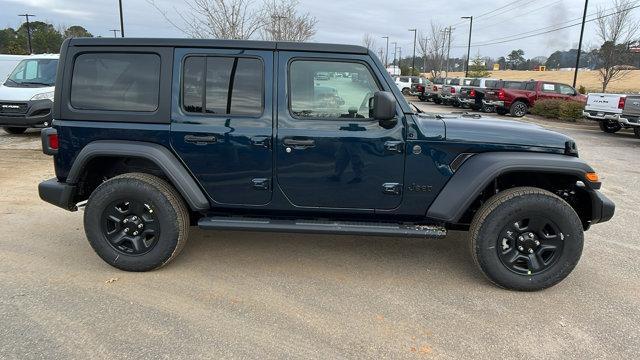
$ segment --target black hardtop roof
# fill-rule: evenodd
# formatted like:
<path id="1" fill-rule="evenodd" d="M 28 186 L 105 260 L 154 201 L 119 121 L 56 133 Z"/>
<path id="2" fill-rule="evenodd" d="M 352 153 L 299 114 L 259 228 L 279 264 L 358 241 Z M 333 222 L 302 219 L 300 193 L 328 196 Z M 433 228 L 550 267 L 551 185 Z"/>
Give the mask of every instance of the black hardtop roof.
<path id="1" fill-rule="evenodd" d="M 71 38 L 69 42 L 68 46 L 112 46 L 159 47 L 188 47 L 211 48 L 227 48 L 240 49 L 263 50 L 302 51 L 317 52 L 345 53 L 367 55 L 368 51 L 365 47 L 353 45 L 316 43 L 302 43 L 278 41 L 228 40 L 206 39 L 168 38 Z"/>

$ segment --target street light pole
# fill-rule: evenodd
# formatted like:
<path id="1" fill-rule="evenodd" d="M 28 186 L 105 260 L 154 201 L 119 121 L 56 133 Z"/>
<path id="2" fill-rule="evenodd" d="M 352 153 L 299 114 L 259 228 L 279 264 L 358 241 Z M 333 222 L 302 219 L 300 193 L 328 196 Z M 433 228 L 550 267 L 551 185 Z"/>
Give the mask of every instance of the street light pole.
<path id="1" fill-rule="evenodd" d="M 416 45 L 417 29 L 410 29 L 408 30 L 414 32 L 413 50 L 412 65 L 412 70 L 410 75 L 412 76 L 414 75 L 413 73 L 415 70 L 415 59 Z"/>
<path id="2" fill-rule="evenodd" d="M 123 17 L 122 0 L 119 0 L 119 6 L 120 24 L 120 31 L 121 37 L 123 37 L 125 36 L 124 32 Z"/>
<path id="3" fill-rule="evenodd" d="M 117 33 L 121 31 L 117 29 L 110 29 L 109 31 L 113 32 L 114 36 L 114 38 L 117 38 Z"/>
<path id="4" fill-rule="evenodd" d="M 588 4 L 588 0 L 585 0 L 585 4 L 584 9 L 582 22 L 580 35 L 578 48 L 577 55 L 575 70 L 574 69 L 573 85 L 574 89 L 576 86 L 577 78 L 579 65 L 581 54 L 581 52 L 583 37 L 585 23 L 587 12 Z"/>
<path id="5" fill-rule="evenodd" d="M 21 14 L 17 16 L 21 16 L 25 17 L 26 21 L 26 26 L 28 41 L 28 48 L 29 54 L 32 54 L 33 53 L 32 49 L 31 36 L 30 25 L 29 21 L 29 17 L 35 17 L 35 15 L 26 13 L 25 14 Z"/>
<path id="6" fill-rule="evenodd" d="M 397 46 L 397 42 L 392 42 L 394 49 L 394 51 L 393 66 L 397 65 L 396 64 L 396 56 Z"/>
<path id="7" fill-rule="evenodd" d="M 466 61 L 465 68 L 465 77 L 469 76 L 468 75 L 468 71 L 470 59 L 470 52 L 471 40 L 472 32 L 473 16 L 460 17 L 463 19 L 469 19 L 470 21 L 469 33 L 468 42 L 468 48 Z"/>
<path id="8" fill-rule="evenodd" d="M 385 69 L 388 65 L 388 58 L 389 42 L 389 38 L 388 36 L 384 36 L 381 38 L 386 39 L 386 48 L 384 61 L 385 67 Z"/>

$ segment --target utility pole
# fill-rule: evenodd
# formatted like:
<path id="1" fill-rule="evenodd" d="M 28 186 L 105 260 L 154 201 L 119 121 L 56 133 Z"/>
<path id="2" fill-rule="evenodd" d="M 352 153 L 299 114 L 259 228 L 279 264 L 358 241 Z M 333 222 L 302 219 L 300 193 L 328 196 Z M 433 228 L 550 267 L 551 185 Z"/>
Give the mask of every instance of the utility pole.
<path id="1" fill-rule="evenodd" d="M 109 31 L 113 32 L 114 36 L 114 38 L 117 38 L 117 33 L 121 31 L 117 29 L 110 29 Z"/>
<path id="2" fill-rule="evenodd" d="M 398 53 L 399 51 L 398 58 L 398 67 L 400 67 L 402 59 L 402 47 L 398 47 Z"/>
<path id="3" fill-rule="evenodd" d="M 427 55 L 428 47 L 428 36 L 425 36 L 424 42 L 423 65 L 423 72 L 427 73 L 426 72 Z"/>
<path id="4" fill-rule="evenodd" d="M 396 56 L 397 46 L 397 42 L 392 42 L 394 49 L 394 51 L 393 66 L 397 65 L 396 64 Z"/>
<path id="5" fill-rule="evenodd" d="M 451 37 L 452 27 L 450 26 L 444 30 L 445 36 L 447 36 L 447 56 L 445 72 L 445 77 L 448 77 L 449 65 L 450 50 L 451 42 Z"/>
<path id="6" fill-rule="evenodd" d="M 469 33 L 468 42 L 468 49 L 465 67 L 465 77 L 469 76 L 468 75 L 468 71 L 470 59 L 470 54 L 471 38 L 472 32 L 473 16 L 464 16 L 466 17 L 461 17 L 461 19 L 469 19 L 470 21 Z"/>
<path id="7" fill-rule="evenodd" d="M 579 65 L 581 54 L 581 52 L 583 37 L 585 23 L 587 12 L 588 4 L 588 0 L 585 0 L 585 4 L 584 9 L 582 22 L 580 35 L 578 48 L 577 55 L 575 70 L 574 69 L 573 85 L 574 89 L 576 86 L 577 78 Z"/>
<path id="8" fill-rule="evenodd" d="M 123 19 L 123 15 L 122 0 L 119 0 L 119 6 L 120 24 L 120 31 L 121 37 L 123 37 L 125 36 L 124 31 Z"/>
<path id="9" fill-rule="evenodd" d="M 35 17 L 35 15 L 26 13 L 25 14 L 21 14 L 17 15 L 20 16 L 25 17 L 26 21 L 26 26 L 28 41 L 28 48 L 29 54 L 32 54 L 33 53 L 32 49 L 31 36 L 31 32 L 30 28 L 29 17 Z"/>
<path id="10" fill-rule="evenodd" d="M 384 61 L 385 67 L 385 69 L 388 65 L 388 58 L 389 42 L 389 38 L 388 36 L 384 36 L 381 38 L 386 39 L 386 48 Z"/>
<path id="11" fill-rule="evenodd" d="M 383 56 L 383 50 L 384 49 L 380 48 L 378 54 L 379 52 L 379 59 L 382 60 Z M 385 67 L 386 69 L 386 66 Z"/>
<path id="12" fill-rule="evenodd" d="M 415 72 L 415 59 L 416 45 L 417 29 L 410 29 L 408 30 L 414 32 L 413 50 L 412 65 L 412 70 L 410 75 L 414 76 L 413 75 L 414 70 Z"/>

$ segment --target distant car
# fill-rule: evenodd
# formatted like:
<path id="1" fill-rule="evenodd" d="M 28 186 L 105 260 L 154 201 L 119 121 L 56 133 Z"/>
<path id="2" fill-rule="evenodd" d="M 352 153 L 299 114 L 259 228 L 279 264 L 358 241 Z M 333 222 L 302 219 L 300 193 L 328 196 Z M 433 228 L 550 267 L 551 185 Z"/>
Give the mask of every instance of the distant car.
<path id="1" fill-rule="evenodd" d="M 447 84 L 443 85 L 440 91 L 440 97 L 445 104 L 452 105 L 457 107 L 461 106 L 459 98 L 460 89 L 464 86 L 470 86 L 474 78 L 454 78 Z"/>
<path id="2" fill-rule="evenodd" d="M 640 138 L 640 95 L 610 94 L 612 93 L 590 93 L 587 98 L 587 102 L 583 114 L 587 119 L 598 121 L 602 131 L 609 133 L 614 133 L 624 128 L 633 128 L 635 135 Z"/>
<path id="3" fill-rule="evenodd" d="M 315 75 L 315 80 L 329 80 L 329 74 L 325 72 L 320 72 Z"/>
<path id="4" fill-rule="evenodd" d="M 405 95 L 412 95 L 412 84 L 423 84 L 429 81 L 425 78 L 414 76 L 394 76 L 395 83 L 399 90 Z"/>

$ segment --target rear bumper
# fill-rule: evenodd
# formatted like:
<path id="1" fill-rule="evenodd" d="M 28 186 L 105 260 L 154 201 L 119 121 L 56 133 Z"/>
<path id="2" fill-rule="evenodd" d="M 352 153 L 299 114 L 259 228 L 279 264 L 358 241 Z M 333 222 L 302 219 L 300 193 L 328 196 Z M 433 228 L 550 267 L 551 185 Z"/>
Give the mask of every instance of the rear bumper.
<path id="1" fill-rule="evenodd" d="M 38 186 L 38 191 L 41 199 L 49 203 L 69 211 L 74 211 L 78 209 L 73 201 L 76 188 L 74 185 L 67 184 L 63 182 L 59 182 L 56 177 L 42 182 Z"/>
<path id="2" fill-rule="evenodd" d="M 634 116 L 627 116 L 623 114 L 609 114 L 603 113 L 602 115 L 594 114 L 594 112 L 587 111 L 583 111 L 583 116 L 588 119 L 598 121 L 617 121 L 622 125 L 628 127 L 640 127 L 640 117 Z"/>
<path id="3" fill-rule="evenodd" d="M 11 113 L 4 111 L 0 112 L 0 126 L 21 127 L 32 127 L 37 128 L 49 126 L 52 120 L 52 101 L 44 99 L 45 100 L 38 100 L 22 102 L 22 104 L 26 103 L 26 112 L 18 113 Z M 6 103 L 4 100 L 2 103 Z"/>
<path id="4" fill-rule="evenodd" d="M 613 217 L 615 210 L 615 205 L 612 201 L 599 191 L 595 190 L 590 192 L 591 201 L 592 205 L 592 215 L 591 224 L 595 224 L 605 222 L 609 220 Z"/>

